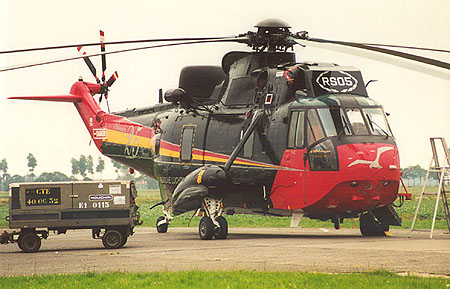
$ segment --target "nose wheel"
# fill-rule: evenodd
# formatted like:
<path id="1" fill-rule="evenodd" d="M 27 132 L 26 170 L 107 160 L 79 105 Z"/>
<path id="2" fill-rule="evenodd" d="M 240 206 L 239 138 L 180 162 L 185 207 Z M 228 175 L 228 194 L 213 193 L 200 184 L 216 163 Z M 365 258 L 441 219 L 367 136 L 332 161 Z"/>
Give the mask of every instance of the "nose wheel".
<path id="1" fill-rule="evenodd" d="M 372 213 L 367 212 L 360 215 L 360 231 L 363 236 L 386 236 L 385 232 L 390 230 L 389 229 L 389 225 L 386 225 L 381 223 L 377 220 L 376 219 Z"/>

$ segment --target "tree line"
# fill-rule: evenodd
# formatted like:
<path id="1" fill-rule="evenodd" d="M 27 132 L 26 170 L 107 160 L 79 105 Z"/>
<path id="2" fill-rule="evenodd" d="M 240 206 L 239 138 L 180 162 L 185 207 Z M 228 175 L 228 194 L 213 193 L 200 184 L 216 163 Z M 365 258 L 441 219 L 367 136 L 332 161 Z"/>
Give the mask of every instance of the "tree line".
<path id="1" fill-rule="evenodd" d="M 8 164 L 6 158 L 0 159 L 0 191 L 8 191 L 10 183 L 33 182 L 48 182 L 71 181 L 76 181 L 81 180 L 88 181 L 95 180 L 94 171 L 100 175 L 99 179 L 103 179 L 103 172 L 105 169 L 105 162 L 100 156 L 95 165 L 92 155 L 82 155 L 78 158 L 71 158 L 72 174 L 70 177 L 60 171 L 44 172 L 37 177 L 34 172 L 38 164 L 37 160 L 32 153 L 29 153 L 27 157 L 28 174 L 24 176 L 17 174 L 12 175 L 8 173 Z M 112 163 L 115 169 L 117 175 L 117 179 L 131 179 L 135 180 L 137 186 L 143 189 L 158 189 L 158 185 L 156 181 L 144 175 L 137 173 L 131 175 L 128 171 L 128 167 L 112 160 Z"/>
<path id="2" fill-rule="evenodd" d="M 75 181 L 80 180 L 94 180 L 94 171 L 100 175 L 100 179 L 103 179 L 103 172 L 105 169 L 105 162 L 100 156 L 94 166 L 94 161 L 91 155 L 86 156 L 82 155 L 78 158 L 71 158 L 72 172 L 71 177 L 59 171 L 49 172 L 44 172 L 37 176 L 34 173 L 38 163 L 32 153 L 29 153 L 27 157 L 28 175 L 22 176 L 17 174 L 13 175 L 8 174 L 8 163 L 4 157 L 0 162 L 0 191 L 8 191 L 10 183 L 27 182 L 33 181 L 40 182 Z M 138 173 L 131 175 L 128 171 L 128 167 L 118 162 L 111 160 L 117 175 L 117 179 L 134 179 L 137 183 L 148 189 L 158 189 L 158 185 L 156 181 L 148 177 Z M 403 179 L 407 185 L 412 186 L 422 185 L 425 180 L 427 170 L 418 165 L 410 166 L 401 169 Z M 437 182 L 437 175 L 434 173 L 430 175 L 432 182 Z"/>

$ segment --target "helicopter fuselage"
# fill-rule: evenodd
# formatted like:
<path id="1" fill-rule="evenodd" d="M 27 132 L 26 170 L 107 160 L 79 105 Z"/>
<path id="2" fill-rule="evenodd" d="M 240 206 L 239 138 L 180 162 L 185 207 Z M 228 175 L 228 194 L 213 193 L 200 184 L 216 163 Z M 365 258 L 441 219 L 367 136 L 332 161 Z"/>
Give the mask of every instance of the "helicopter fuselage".
<path id="1" fill-rule="evenodd" d="M 189 186 L 193 183 L 181 184 L 188 175 L 198 171 L 194 178 L 193 186 L 202 185 L 202 171 L 212 167 L 226 175 L 222 183 L 211 182 L 188 201 L 189 205 L 179 207 L 174 213 L 179 214 L 202 206 L 199 196 L 220 199 L 226 214 L 247 213 L 281 215 L 304 214 L 311 218 L 325 219 L 355 217 L 364 212 L 389 205 L 396 199 L 400 180 L 400 171 L 398 151 L 382 107 L 368 96 L 360 72 L 353 68 L 330 64 L 296 63 L 291 53 L 251 53 L 233 52 L 225 56 L 220 71 L 201 67 L 200 80 L 195 79 L 198 70 L 180 77 L 180 87 L 185 88 L 165 97 L 173 102 L 111 114 L 103 112 L 92 96 L 101 92 L 101 85 L 79 81 L 73 85 L 70 95 L 51 97 L 23 97 L 28 99 L 73 102 L 80 114 L 98 149 L 105 155 L 159 181 L 162 200 L 167 200 L 166 209 L 187 196 L 173 195 L 177 187 Z M 258 121 L 253 123 L 257 114 Z"/>

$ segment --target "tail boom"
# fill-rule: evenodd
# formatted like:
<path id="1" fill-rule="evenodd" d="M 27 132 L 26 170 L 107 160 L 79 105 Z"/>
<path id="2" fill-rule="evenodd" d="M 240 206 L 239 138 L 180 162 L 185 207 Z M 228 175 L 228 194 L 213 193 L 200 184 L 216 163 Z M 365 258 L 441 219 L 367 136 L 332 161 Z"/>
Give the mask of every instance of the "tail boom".
<path id="1" fill-rule="evenodd" d="M 134 163 L 135 169 L 142 170 L 136 166 L 142 166 L 149 170 L 146 174 L 151 175 L 153 170 L 146 167 L 153 167 L 152 162 L 154 147 L 152 140 L 154 136 L 153 129 L 140 125 L 120 116 L 115 115 L 104 112 L 96 101 L 93 96 L 101 91 L 100 84 L 82 82 L 78 81 L 71 86 L 70 94 L 65 95 L 47 96 L 31 96 L 11 97 L 8 99 L 17 99 L 41 101 L 66 102 L 73 103 L 81 117 L 94 143 L 101 153 L 107 156 L 117 160 L 130 166 Z M 145 162 L 137 161 L 140 159 L 146 159 Z"/>

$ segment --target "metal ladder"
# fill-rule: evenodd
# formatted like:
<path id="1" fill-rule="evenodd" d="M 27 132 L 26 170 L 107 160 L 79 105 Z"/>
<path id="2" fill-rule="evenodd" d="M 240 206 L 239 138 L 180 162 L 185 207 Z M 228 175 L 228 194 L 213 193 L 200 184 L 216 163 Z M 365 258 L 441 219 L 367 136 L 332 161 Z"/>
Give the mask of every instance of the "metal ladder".
<path id="1" fill-rule="evenodd" d="M 444 138 L 442 137 L 434 137 L 430 139 L 433 156 L 431 160 L 430 165 L 427 172 L 422 190 L 419 199 L 411 227 L 409 235 L 410 238 L 413 231 L 423 231 L 430 232 L 430 238 L 432 238 L 439 202 L 439 198 L 441 197 L 448 229 L 450 233 L 450 214 L 448 204 L 447 193 L 450 193 L 450 192 L 445 190 L 445 182 L 448 182 L 450 177 L 450 158 L 448 148 Z M 436 201 L 435 205 L 433 218 L 432 223 L 431 230 L 422 230 L 414 229 L 415 222 L 418 214 L 422 199 L 424 195 L 436 195 Z M 439 184 L 437 192 L 433 193 L 424 193 L 431 171 L 437 173 L 439 180 Z M 441 166 L 439 160 L 439 155 L 436 146 L 436 141 L 440 141 L 442 145 L 444 153 L 444 162 Z"/>

